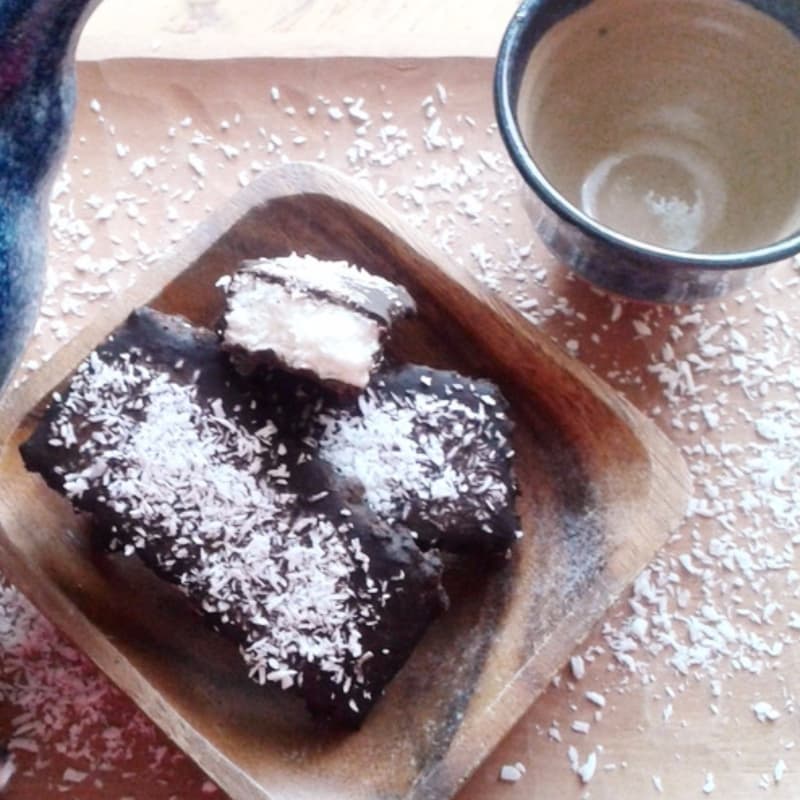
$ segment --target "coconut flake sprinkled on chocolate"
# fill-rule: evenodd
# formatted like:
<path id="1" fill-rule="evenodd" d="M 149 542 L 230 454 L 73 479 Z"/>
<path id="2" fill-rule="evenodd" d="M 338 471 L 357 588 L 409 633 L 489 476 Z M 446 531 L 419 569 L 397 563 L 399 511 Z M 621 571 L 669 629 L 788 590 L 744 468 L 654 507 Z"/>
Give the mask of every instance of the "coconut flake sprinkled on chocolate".
<path id="1" fill-rule="evenodd" d="M 203 608 L 227 620 L 248 621 L 243 653 L 252 677 L 261 683 L 272 679 L 287 688 L 297 681 L 299 664 L 308 659 L 342 680 L 345 662 L 363 656 L 358 625 L 376 623 L 376 609 L 361 607 L 348 577 L 365 558 L 356 541 L 343 538 L 330 520 L 296 510 L 297 496 L 269 483 L 261 470 L 269 460 L 270 436 L 256 437 L 230 420 L 219 407 L 216 413 L 201 408 L 191 387 L 179 386 L 145 366 L 121 362 L 108 366 L 95 355 L 79 372 L 62 416 L 56 420 L 56 431 L 75 414 L 85 414 L 104 429 L 107 443 L 86 448 L 95 455 L 86 469 L 64 476 L 67 495 L 73 500 L 89 489 L 101 490 L 116 513 L 137 519 L 132 544 L 137 549 L 152 548 L 155 542 L 170 543 L 158 556 L 159 567 L 172 573 L 180 560 L 171 553 L 203 549 L 206 556 L 181 575 L 180 583 L 193 597 L 202 598 Z M 118 405 L 129 402 L 132 394 L 143 409 L 141 422 Z"/>
<path id="2" fill-rule="evenodd" d="M 506 415 L 506 402 L 495 386 L 485 381 L 472 381 L 455 373 L 411 366 L 383 372 L 357 401 L 357 407 L 329 409 L 320 413 L 319 455 L 347 479 L 356 479 L 364 488 L 364 500 L 383 520 L 407 522 L 419 535 L 422 542 L 454 550 L 506 549 L 520 534 L 514 507 L 516 487 L 512 471 L 511 423 Z"/>

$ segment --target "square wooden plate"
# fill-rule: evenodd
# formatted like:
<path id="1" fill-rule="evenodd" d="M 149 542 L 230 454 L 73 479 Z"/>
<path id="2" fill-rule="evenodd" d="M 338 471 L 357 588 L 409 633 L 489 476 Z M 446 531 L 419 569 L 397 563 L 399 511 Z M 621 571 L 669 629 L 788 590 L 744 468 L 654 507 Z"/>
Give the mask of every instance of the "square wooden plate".
<path id="1" fill-rule="evenodd" d="M 329 169 L 297 164 L 278 168 L 248 187 L 198 229 L 178 256 L 159 265 L 0 408 L 0 441 L 8 441 L 0 463 L 0 546 L 5 571 L 51 619 L 162 727 L 202 768 L 236 799 L 442 800 L 450 797 L 525 711 L 611 603 L 649 561 L 682 517 L 688 496 L 689 476 L 679 455 L 656 427 L 582 366 L 553 347 L 530 324 L 422 240 L 398 216 L 355 183 Z M 417 300 L 420 314 L 395 336 L 395 351 L 404 358 L 494 379 L 512 403 L 521 494 L 519 505 L 525 535 L 508 561 L 491 569 L 465 559 L 451 566 L 446 583 L 453 605 L 434 625 L 359 732 L 342 734 L 310 722 L 300 702 L 247 681 L 234 647 L 206 630 L 171 588 L 160 583 L 134 559 L 94 555 L 87 544 L 86 523 L 22 465 L 16 448 L 33 427 L 44 399 L 134 308 L 147 303 L 210 326 L 222 308 L 216 281 L 244 259 L 293 251 L 351 261 L 405 285 Z"/>

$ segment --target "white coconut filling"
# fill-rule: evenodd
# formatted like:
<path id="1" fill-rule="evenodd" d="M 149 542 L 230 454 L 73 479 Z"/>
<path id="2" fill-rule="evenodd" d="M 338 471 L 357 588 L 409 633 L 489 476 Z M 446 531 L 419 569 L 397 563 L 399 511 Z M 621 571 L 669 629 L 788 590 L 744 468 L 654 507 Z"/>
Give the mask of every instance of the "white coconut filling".
<path id="1" fill-rule="evenodd" d="M 349 308 L 333 304 L 315 296 L 293 292 L 282 284 L 270 283 L 242 274 L 237 280 L 237 289 L 229 298 L 224 339 L 228 346 L 241 348 L 252 353 L 271 352 L 290 369 L 312 371 L 323 380 L 330 380 L 360 388 L 366 386 L 380 350 L 380 327 L 377 322 Z"/>

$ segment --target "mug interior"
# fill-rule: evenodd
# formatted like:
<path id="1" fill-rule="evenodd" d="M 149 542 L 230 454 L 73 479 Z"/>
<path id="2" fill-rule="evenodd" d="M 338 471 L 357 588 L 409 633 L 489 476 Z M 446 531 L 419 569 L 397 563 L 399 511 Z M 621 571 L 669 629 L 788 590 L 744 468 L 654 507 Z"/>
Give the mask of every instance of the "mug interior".
<path id="1" fill-rule="evenodd" d="M 543 178 L 573 208 L 612 231 L 664 250 L 705 254 L 733 254 L 763 249 L 800 231 L 800 40 L 787 26 L 740 0 L 595 0 L 589 3 L 561 3 L 562 13 L 567 6 L 584 6 L 552 25 L 532 47 L 519 79 L 516 115 L 523 141 Z M 531 27 L 551 3 L 531 3 Z"/>

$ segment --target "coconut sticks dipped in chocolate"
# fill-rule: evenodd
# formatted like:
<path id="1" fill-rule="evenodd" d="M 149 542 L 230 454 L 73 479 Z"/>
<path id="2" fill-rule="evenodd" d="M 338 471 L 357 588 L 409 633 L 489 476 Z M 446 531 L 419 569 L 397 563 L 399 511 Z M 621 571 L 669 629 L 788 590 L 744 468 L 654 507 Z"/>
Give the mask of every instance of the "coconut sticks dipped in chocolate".
<path id="1" fill-rule="evenodd" d="M 496 386 L 485 380 L 474 380 L 453 372 L 412 365 L 382 370 L 356 402 L 321 405 L 311 425 L 311 438 L 321 459 L 329 463 L 344 478 L 361 484 L 365 503 L 388 524 L 404 523 L 413 531 L 421 545 L 456 552 L 506 551 L 522 533 L 515 505 L 518 492 L 513 469 L 512 423 L 508 416 L 508 404 Z"/>
<path id="2" fill-rule="evenodd" d="M 283 432 L 257 390 L 235 373 L 213 335 L 146 309 L 136 314 L 78 368 L 63 396 L 56 396 L 39 428 L 21 450 L 28 468 L 41 473 L 49 485 L 66 495 L 78 509 L 91 512 L 110 549 L 138 555 L 162 576 L 180 587 L 214 626 L 235 639 L 251 677 L 258 683 L 272 682 L 302 695 L 313 712 L 351 726 L 359 723 L 405 660 L 429 623 L 445 606 L 437 558 L 421 553 L 405 530 L 382 523 L 364 507 L 345 501 L 331 472 Z"/>
<path id="3" fill-rule="evenodd" d="M 505 552 L 521 534 L 516 505 L 518 489 L 513 466 L 512 422 L 508 415 L 508 403 L 494 383 L 415 364 L 395 367 L 384 367 L 374 375 L 366 390 L 355 398 L 342 398 L 323 391 L 317 384 L 276 370 L 259 372 L 258 379 L 264 399 L 296 439 L 300 439 L 344 481 L 386 523 L 407 525 L 422 548 L 434 547 L 457 553 Z"/>

